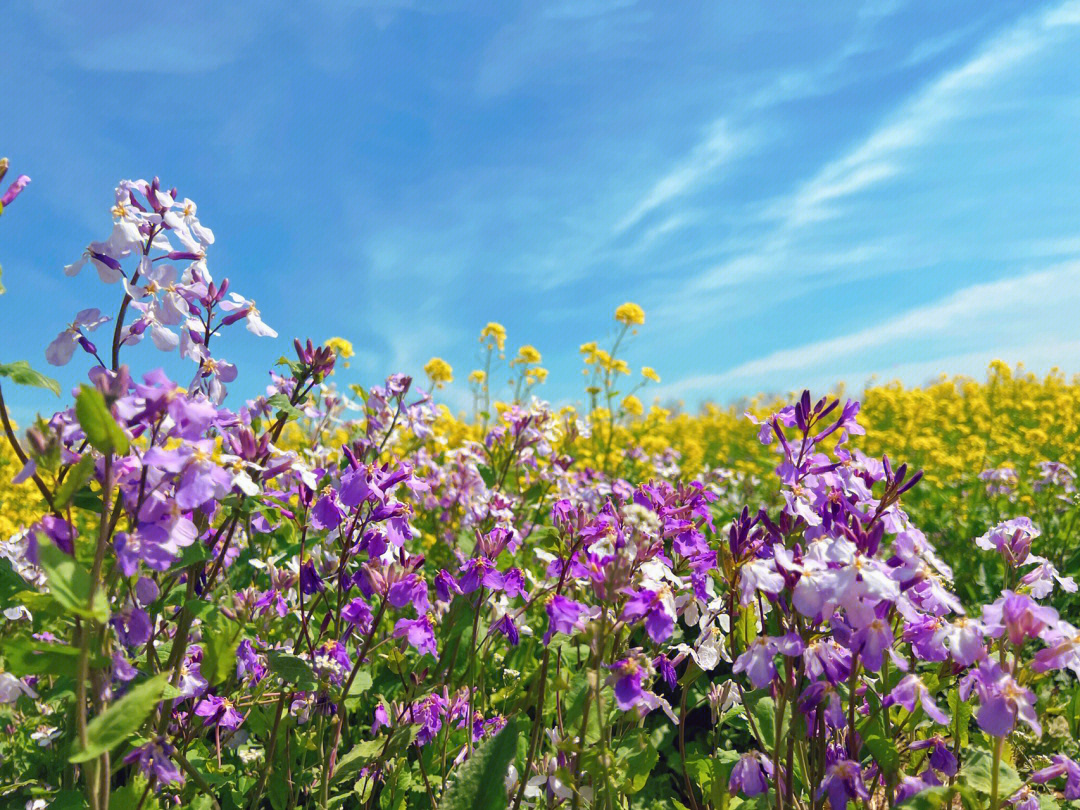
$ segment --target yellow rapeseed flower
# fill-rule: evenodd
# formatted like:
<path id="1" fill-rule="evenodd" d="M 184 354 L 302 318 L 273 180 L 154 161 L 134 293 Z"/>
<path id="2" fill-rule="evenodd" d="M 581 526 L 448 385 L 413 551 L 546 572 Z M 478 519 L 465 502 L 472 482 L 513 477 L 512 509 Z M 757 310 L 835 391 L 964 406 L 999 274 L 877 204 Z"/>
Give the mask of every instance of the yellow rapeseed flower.
<path id="1" fill-rule="evenodd" d="M 504 352 L 507 334 L 504 326 L 496 322 L 489 322 L 482 330 L 480 336 L 480 341 L 483 342 L 487 339 L 491 339 L 499 352 Z"/>
<path id="2" fill-rule="evenodd" d="M 425 372 L 437 389 L 443 388 L 446 383 L 452 382 L 453 378 L 452 367 L 444 359 L 437 357 L 432 357 L 423 368 Z"/>
<path id="3" fill-rule="evenodd" d="M 641 374 L 643 378 L 659 383 L 660 382 L 660 378 L 656 371 L 652 367 L 644 366 L 641 370 Z"/>
<path id="4" fill-rule="evenodd" d="M 628 302 L 619 306 L 615 312 L 615 320 L 628 326 L 641 325 L 645 323 L 645 314 L 643 309 L 636 303 Z"/>

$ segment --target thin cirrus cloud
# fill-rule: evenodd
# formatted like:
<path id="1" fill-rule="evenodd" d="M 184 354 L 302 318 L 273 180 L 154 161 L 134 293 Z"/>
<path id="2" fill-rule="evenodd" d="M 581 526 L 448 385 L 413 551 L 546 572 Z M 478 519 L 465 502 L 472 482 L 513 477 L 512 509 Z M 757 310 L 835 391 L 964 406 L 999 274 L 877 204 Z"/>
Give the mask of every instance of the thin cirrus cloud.
<path id="1" fill-rule="evenodd" d="M 798 261 L 798 241 L 814 224 L 835 218 L 841 211 L 840 204 L 893 178 L 903 171 L 905 155 L 928 144 L 946 125 L 975 112 L 974 95 L 1080 27 L 1080 2 L 1070 1 L 1025 18 L 992 37 L 972 58 L 938 76 L 905 102 L 862 142 L 842 157 L 827 164 L 786 198 L 769 207 L 778 224 L 760 240 L 756 250 L 731 258 L 697 276 L 675 292 L 667 308 L 676 310 L 680 319 L 695 311 L 699 317 L 710 314 L 712 299 L 706 294 L 745 284 L 755 284 L 803 264 Z M 698 304 L 689 311 L 683 303 L 694 299 Z"/>
<path id="2" fill-rule="evenodd" d="M 688 193 L 710 179 L 726 164 L 736 157 L 746 144 L 748 137 L 745 133 L 736 133 L 725 119 L 720 119 L 711 126 L 705 138 L 695 147 L 687 158 L 656 182 L 644 196 L 613 228 L 616 235 L 623 233 L 639 223 L 649 214 L 675 199 Z"/>
<path id="3" fill-rule="evenodd" d="M 705 398 L 719 392 L 754 389 L 779 390 L 846 379 L 856 381 L 878 371 L 916 384 L 924 382 L 930 371 L 974 371 L 972 361 L 983 365 L 996 358 L 1038 365 L 1046 359 L 1069 357 L 1060 353 L 1078 341 L 1055 337 L 1076 332 L 1071 326 L 1080 303 L 1080 261 L 1071 261 L 1017 277 L 968 286 L 931 304 L 916 307 L 876 325 L 844 335 L 779 350 L 739 364 L 721 373 L 690 377 L 660 389 L 659 395 L 665 399 Z M 910 345 L 930 343 L 938 352 L 929 360 L 911 360 Z M 1032 336 L 1056 336 L 1033 343 Z M 981 346 L 960 354 L 950 350 Z"/>

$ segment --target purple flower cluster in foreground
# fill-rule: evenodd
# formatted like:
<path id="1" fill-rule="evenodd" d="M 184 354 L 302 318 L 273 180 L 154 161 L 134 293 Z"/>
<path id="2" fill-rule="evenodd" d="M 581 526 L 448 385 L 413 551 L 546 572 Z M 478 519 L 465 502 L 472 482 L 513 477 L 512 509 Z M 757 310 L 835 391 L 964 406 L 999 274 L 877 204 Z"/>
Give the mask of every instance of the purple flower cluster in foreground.
<path id="1" fill-rule="evenodd" d="M 6 606 L 0 700 L 40 733 L 55 758 L 6 757 L 3 774 L 49 795 L 54 785 L 80 786 L 87 805 L 102 810 L 122 791 L 138 805 L 187 806 L 200 794 L 223 806 L 439 806 L 468 768 L 496 767 L 510 807 L 726 806 L 733 796 L 793 810 L 897 805 L 919 794 L 939 805 L 1038 807 L 1039 795 L 1080 799 L 1080 766 L 1068 754 L 1039 747 L 1080 671 L 1080 633 L 1055 607 L 1077 590 L 1073 579 L 1036 552 L 1041 532 L 1029 518 L 1007 519 L 975 539 L 973 554 L 1003 577 L 1001 593 L 984 605 L 966 604 L 954 593 L 953 572 L 901 506 L 922 473 L 855 449 L 860 404 L 809 395 L 758 422 L 760 441 L 777 449 L 776 489 L 764 506 L 727 511 L 723 482 L 682 477 L 666 455 L 643 481 L 575 464 L 576 448 L 591 440 L 589 423 L 537 400 L 509 403 L 473 438 L 450 444 L 439 424 L 446 414 L 405 375 L 344 394 L 330 381 L 338 359 L 331 348 L 296 341 L 260 397 L 225 404 L 238 370 L 217 353 L 220 337 L 241 320 L 255 336 L 276 337 L 251 301 L 209 275 L 206 252 L 215 241 L 192 201 L 154 181 L 123 181 L 116 190 L 112 233 L 65 270 L 71 276 L 88 266 L 121 291 L 115 318 L 91 308 L 78 312 L 45 352 L 50 364 L 69 363 L 80 349 L 90 368 L 71 405 L 11 440 L 42 502 L 42 518 L 5 547 L 30 598 Z M 177 351 L 196 367 L 185 387 L 157 368 L 135 376 L 120 355 L 148 336 L 158 351 Z M 1073 486 L 1048 466 L 1044 486 Z M 22 177 L 2 197 L 6 207 L 27 182 Z"/>

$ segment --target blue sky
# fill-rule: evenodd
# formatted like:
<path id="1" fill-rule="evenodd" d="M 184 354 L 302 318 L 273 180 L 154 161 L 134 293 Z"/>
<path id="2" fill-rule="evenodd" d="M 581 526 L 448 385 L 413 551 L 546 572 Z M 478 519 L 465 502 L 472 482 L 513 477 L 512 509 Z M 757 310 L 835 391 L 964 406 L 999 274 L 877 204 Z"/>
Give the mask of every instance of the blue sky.
<path id="1" fill-rule="evenodd" d="M 302 3 L 113 3 L 91 12 L 83 2 L 1 2 L 0 151 L 34 182 L 0 222 L 0 259 L 8 292 L 0 301 L 0 357 L 44 364 L 44 345 L 85 305 L 114 310 L 120 288 L 103 288 L 91 272 L 69 280 L 61 268 L 108 231 L 112 190 L 119 178 L 158 176 L 198 202 L 200 217 L 217 233 L 210 268 L 253 299 L 282 337 L 274 342 L 234 329 L 221 351 L 243 368 L 238 393 L 255 393 L 291 335 L 350 338 L 358 350 L 348 377 L 367 385 L 395 369 L 415 373 L 432 354 L 446 357 L 462 382 L 478 358 L 477 333 L 488 319 L 506 324 L 512 346 L 534 343 L 552 374 L 542 394 L 558 402 L 580 396 L 578 344 L 611 335 L 613 307 L 629 299 L 643 305 L 649 319 L 629 351 L 631 363 L 654 365 L 664 379 L 652 394 L 688 403 L 846 381 L 856 389 L 873 375 L 919 383 L 940 372 L 979 374 L 991 358 L 1080 372 L 1080 2 L 677 3 L 588 0 L 557 2 L 314 1 Z M 19 417 L 50 402 L 20 391 Z M 150 344 L 132 350 L 138 366 L 160 362 Z M 77 360 L 59 376 L 67 386 L 87 371 Z M 466 402 L 463 383 L 445 394 L 452 405 Z"/>

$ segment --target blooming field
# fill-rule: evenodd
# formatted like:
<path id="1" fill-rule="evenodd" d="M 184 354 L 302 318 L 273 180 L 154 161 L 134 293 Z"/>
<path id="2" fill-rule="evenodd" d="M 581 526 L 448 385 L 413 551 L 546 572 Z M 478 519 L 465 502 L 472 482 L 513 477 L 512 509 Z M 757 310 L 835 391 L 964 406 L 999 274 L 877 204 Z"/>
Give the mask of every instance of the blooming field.
<path id="1" fill-rule="evenodd" d="M 50 364 L 82 363 L 89 374 L 65 408 L 17 433 L 4 412 L 3 498 L 0 657 L 0 799 L 17 807 L 663 808 L 990 807 L 1045 808 L 1080 799 L 1077 598 L 1075 461 L 1079 384 L 1054 376 L 1041 380 L 995 365 L 986 383 L 952 380 L 923 389 L 870 388 L 863 401 L 802 396 L 691 415 L 645 408 L 654 369 L 631 370 L 621 353 L 646 317 L 633 303 L 618 308 L 610 341 L 583 345 L 586 412 L 551 408 L 535 396 L 547 375 L 535 346 L 507 353 L 505 329 L 492 322 L 481 331 L 484 366 L 469 374 L 475 413 L 457 419 L 405 375 L 368 388 L 338 384 L 352 349 L 345 340 L 294 342 L 263 395 L 243 402 L 226 395 L 237 371 L 218 350 L 235 327 L 275 339 L 251 301 L 211 275 L 212 231 L 199 221 L 194 203 L 155 181 L 123 181 L 116 190 L 112 232 L 65 271 L 93 271 L 116 291 L 115 310 L 81 310 L 45 352 Z M 20 385 L 59 387 L 23 361 L 0 365 L 3 396 L 13 399 Z M 158 351 L 177 351 L 193 365 L 191 379 L 172 381 L 154 363 Z M 455 372 L 435 357 L 424 369 L 435 397 Z M 0 200 L 8 207 L 26 184 L 22 177 Z"/>

